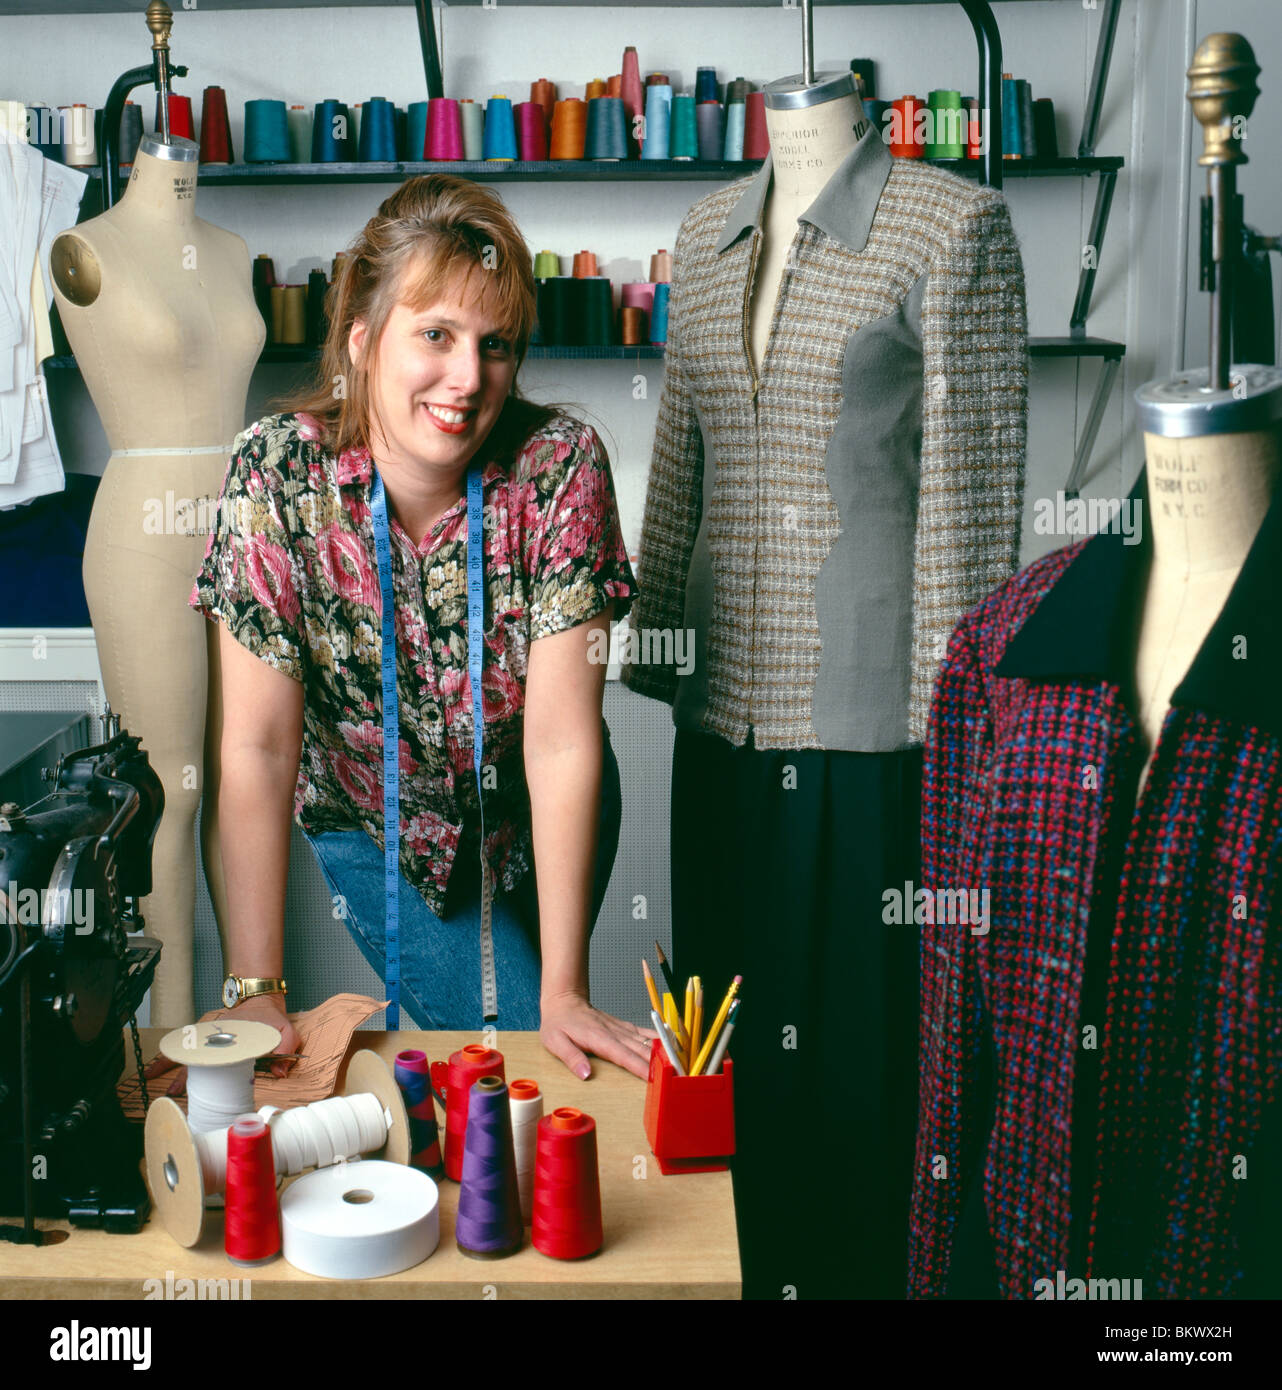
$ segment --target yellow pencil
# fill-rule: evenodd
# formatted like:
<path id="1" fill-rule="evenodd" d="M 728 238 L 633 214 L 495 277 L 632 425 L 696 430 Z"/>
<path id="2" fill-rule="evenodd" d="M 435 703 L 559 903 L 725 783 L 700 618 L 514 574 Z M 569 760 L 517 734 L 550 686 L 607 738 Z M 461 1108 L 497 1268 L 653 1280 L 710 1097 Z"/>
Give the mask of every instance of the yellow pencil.
<path id="1" fill-rule="evenodd" d="M 700 1051 L 692 1066 L 688 1067 L 688 1074 L 692 1076 L 699 1075 L 703 1066 L 712 1052 L 718 1034 L 733 1001 L 737 994 L 742 977 L 736 975 L 721 1005 Z"/>
<path id="2" fill-rule="evenodd" d="M 643 957 L 642 964 L 647 989 L 654 1011 L 662 1015 L 662 1009 L 656 986 L 647 962 Z"/>
<path id="3" fill-rule="evenodd" d="M 692 976 L 687 982 L 684 1004 L 683 1023 L 687 1036 L 692 1036 L 692 1032 L 694 1008 L 694 980 Z"/>
<path id="4" fill-rule="evenodd" d="M 691 1051 L 693 1055 L 698 1056 L 702 1032 L 703 1010 L 703 992 L 700 977 L 694 976 L 695 992 L 695 1002 L 693 1020 L 690 1034 L 691 1040 Z"/>
<path id="5" fill-rule="evenodd" d="M 683 1064 L 688 1068 L 691 1060 L 688 1048 L 689 1038 L 684 1029 L 681 1017 L 672 995 L 666 991 L 663 996 L 664 1009 L 663 1016 L 665 1021 L 669 1026 L 677 1043 L 683 1059 Z"/>

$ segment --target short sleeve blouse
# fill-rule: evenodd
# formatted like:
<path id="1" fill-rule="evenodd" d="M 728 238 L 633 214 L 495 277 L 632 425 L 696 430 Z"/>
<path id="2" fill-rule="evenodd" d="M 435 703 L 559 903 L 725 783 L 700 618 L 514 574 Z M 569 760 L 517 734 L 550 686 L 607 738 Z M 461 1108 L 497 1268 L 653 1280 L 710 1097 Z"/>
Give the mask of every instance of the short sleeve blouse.
<path id="1" fill-rule="evenodd" d="M 317 422 L 303 413 L 265 416 L 237 436 L 204 560 L 190 599 L 191 607 L 222 622 L 242 646 L 304 686 L 303 744 L 295 802 L 295 817 L 306 832 L 363 828 L 382 848 L 381 606 L 370 502 L 373 468 L 368 450 L 352 449 L 335 456 L 322 446 Z M 483 469 L 486 618 L 483 659 L 485 851 L 501 886 L 514 888 L 533 860 L 522 750 L 522 720 L 530 642 L 590 620 L 611 602 L 621 618 L 637 593 L 623 540 L 607 452 L 593 428 L 562 414 L 544 425 L 518 449 L 507 467 L 491 461 Z M 467 502 L 460 498 L 417 547 L 393 519 L 390 525 L 400 714 L 400 864 L 433 911 L 443 916 L 447 884 L 459 844 L 480 839 L 480 810 L 473 764 L 473 723 L 467 659 Z"/>

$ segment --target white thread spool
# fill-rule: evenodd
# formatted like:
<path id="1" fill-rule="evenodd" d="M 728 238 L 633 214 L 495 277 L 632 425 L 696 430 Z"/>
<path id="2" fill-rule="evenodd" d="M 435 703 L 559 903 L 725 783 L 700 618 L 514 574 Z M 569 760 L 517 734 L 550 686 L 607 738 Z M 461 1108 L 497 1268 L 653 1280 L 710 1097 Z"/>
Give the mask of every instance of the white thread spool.
<path id="1" fill-rule="evenodd" d="M 268 1105 L 260 1108 L 256 1114 L 269 1125 L 277 1177 L 292 1176 L 309 1168 L 324 1167 L 341 1160 L 350 1160 L 384 1148 L 394 1121 L 391 1115 L 372 1092 L 333 1097 L 285 1112 Z M 228 1127 L 210 1132 L 192 1132 L 206 1196 L 225 1192 Z"/>
<path id="2" fill-rule="evenodd" d="M 81 102 L 73 105 L 60 107 L 61 137 L 61 157 L 64 164 L 73 167 L 91 167 L 98 162 L 95 135 L 95 109 Z"/>
<path id="3" fill-rule="evenodd" d="M 257 1112 L 271 1129 L 273 1160 L 278 1178 L 291 1176 L 307 1169 L 371 1155 L 399 1165 L 409 1163 L 409 1127 L 403 1099 L 386 1063 L 370 1051 L 359 1051 L 350 1059 L 343 1094 L 283 1112 L 267 1105 Z M 190 1247 L 201 1239 L 206 1204 L 217 1205 L 226 1184 L 227 1126 L 211 1132 L 192 1132 L 179 1106 L 164 1096 L 150 1103 L 145 1126 L 146 1169 L 150 1191 L 166 1229 L 179 1244 Z"/>
<path id="4" fill-rule="evenodd" d="M 536 1082 L 526 1079 L 518 1079 L 509 1084 L 509 1099 L 520 1204 L 524 1224 L 530 1224 L 532 1217 L 533 1180 L 537 1145 L 537 1126 L 544 1112 L 543 1098 Z"/>
<path id="5" fill-rule="evenodd" d="M 188 1124 L 193 1132 L 204 1133 L 226 1128 L 253 1109 L 254 1064 L 257 1058 L 270 1053 L 280 1044 L 281 1034 L 273 1026 L 248 1020 L 225 1019 L 181 1027 L 163 1036 L 159 1051 L 171 1060 L 187 1066 Z"/>

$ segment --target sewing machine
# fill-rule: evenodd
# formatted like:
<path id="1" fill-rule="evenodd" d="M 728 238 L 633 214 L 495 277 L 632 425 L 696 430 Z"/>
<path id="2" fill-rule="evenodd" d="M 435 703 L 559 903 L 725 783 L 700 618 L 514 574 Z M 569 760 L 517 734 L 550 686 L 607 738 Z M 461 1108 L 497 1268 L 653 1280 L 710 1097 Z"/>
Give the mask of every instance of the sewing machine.
<path id="1" fill-rule="evenodd" d="M 63 755 L 45 775 L 52 789 L 25 809 L 12 800 L 0 805 L 0 1215 L 22 1215 L 23 1226 L 0 1225 L 0 1238 L 28 1244 L 45 1243 L 33 1223 L 38 1214 L 114 1231 L 139 1231 L 151 1204 L 139 1169 L 143 1131 L 124 1119 L 115 1090 L 124 1066 L 123 1025 L 131 1024 L 140 1085 L 142 1061 L 134 1016 L 152 980 L 161 947 L 155 940 L 125 935 L 143 926 L 136 902 L 151 890 L 151 849 L 164 806 L 163 788 L 140 745 L 109 716 L 107 743 Z"/>

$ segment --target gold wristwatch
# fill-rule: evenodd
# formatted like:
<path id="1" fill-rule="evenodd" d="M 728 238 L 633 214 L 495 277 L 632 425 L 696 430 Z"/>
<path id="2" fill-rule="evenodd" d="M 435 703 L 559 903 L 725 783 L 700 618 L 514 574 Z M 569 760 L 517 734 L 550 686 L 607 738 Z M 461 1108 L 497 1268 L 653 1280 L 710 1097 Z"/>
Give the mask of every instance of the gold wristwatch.
<path id="1" fill-rule="evenodd" d="M 223 1005 L 230 1009 L 250 998 L 260 995 L 276 993 L 285 996 L 288 990 L 284 979 L 267 977 L 240 977 L 230 973 L 225 980 L 223 988 Z"/>

